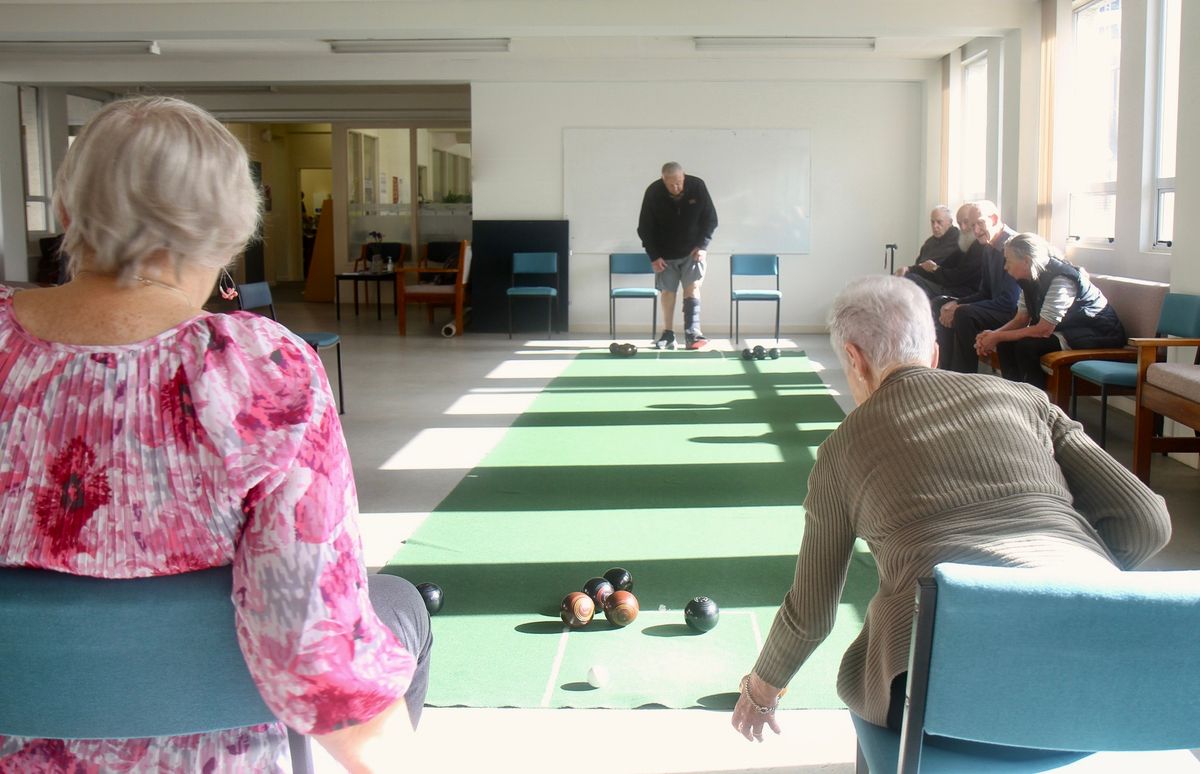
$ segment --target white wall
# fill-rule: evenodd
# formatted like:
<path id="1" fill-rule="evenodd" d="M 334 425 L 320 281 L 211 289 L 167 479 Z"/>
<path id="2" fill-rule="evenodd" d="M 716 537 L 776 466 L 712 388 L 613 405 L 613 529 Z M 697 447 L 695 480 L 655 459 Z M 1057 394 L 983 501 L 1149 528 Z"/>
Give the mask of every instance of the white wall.
<path id="1" fill-rule="evenodd" d="M 783 330 L 793 332 L 822 331 L 829 300 L 850 278 L 882 270 L 884 243 L 900 243 L 897 261 L 912 259 L 926 234 L 927 211 L 937 197 L 937 174 L 926 174 L 928 91 L 923 82 L 751 82 L 719 83 L 475 83 L 472 87 L 474 205 L 476 219 L 561 219 L 563 215 L 563 128 L 573 127 L 808 128 L 812 139 L 812 254 L 783 256 Z M 571 330 L 583 332 L 608 330 L 607 255 L 574 254 L 570 264 Z M 701 321 L 709 336 L 728 334 L 728 254 L 710 254 Z M 773 309 L 768 303 L 743 305 L 742 330 L 765 332 L 773 325 Z M 641 313 L 617 316 L 639 332 L 646 327 Z M 659 169 L 646 169 L 647 184 L 657 177 Z M 941 79 L 936 64 L 930 63 L 929 76 Z M 688 171 L 704 178 L 702 166 Z"/>

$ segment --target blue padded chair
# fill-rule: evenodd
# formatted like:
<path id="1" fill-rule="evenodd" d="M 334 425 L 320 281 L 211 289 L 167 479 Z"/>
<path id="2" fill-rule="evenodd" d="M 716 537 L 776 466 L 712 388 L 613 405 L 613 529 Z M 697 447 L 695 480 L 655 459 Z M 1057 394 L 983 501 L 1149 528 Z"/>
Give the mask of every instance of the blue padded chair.
<path id="1" fill-rule="evenodd" d="M 1188 750 L 1200 747 L 1200 652 L 1195 637 L 1200 628 L 1200 571 L 1071 574 L 1060 570 L 987 567 L 945 563 L 934 568 L 933 578 L 920 580 L 914 624 L 903 731 L 900 735 L 852 716 L 858 738 L 858 772 L 912 774 L 916 772 L 1198 772 L 1200 763 Z"/>
<path id="2" fill-rule="evenodd" d="M 771 301 L 776 304 L 775 325 L 775 340 L 779 341 L 781 297 L 779 270 L 779 256 L 774 254 L 732 254 L 730 258 L 730 302 L 730 335 L 734 344 L 738 343 L 740 322 L 740 302 L 745 301 Z M 735 287 L 734 278 L 740 276 L 775 276 L 775 290 L 757 288 L 739 289 Z"/>
<path id="3" fill-rule="evenodd" d="M 231 565 L 176 575 L 134 579 L 105 579 L 23 568 L 0 568 L 0 711 L 0 734 L 55 739 L 121 739 L 209 732 L 276 721 L 249 674 L 236 636 Z M 308 738 L 288 730 L 294 771 L 306 774 L 313 769 Z"/>
<path id="4" fill-rule="evenodd" d="M 1107 402 L 1110 394 L 1133 394 L 1136 390 L 1138 367 L 1137 362 L 1123 362 L 1100 360 L 1085 360 L 1071 365 L 1071 417 L 1076 417 L 1077 399 L 1076 380 L 1083 380 L 1099 387 L 1101 403 L 1100 444 L 1103 448 L 1106 444 Z M 1174 336 L 1188 338 L 1200 338 L 1200 295 L 1169 293 L 1164 298 L 1157 328 L 1156 337 Z M 1197 364 L 1200 364 L 1200 351 L 1197 352 Z"/>
<path id="5" fill-rule="evenodd" d="M 237 287 L 239 309 L 250 311 L 267 309 L 269 317 L 273 320 L 277 319 L 269 284 L 265 281 L 244 284 Z M 293 332 L 315 350 L 319 350 L 334 347 L 336 352 L 336 365 L 338 381 L 338 396 L 339 414 L 344 414 L 344 401 L 340 335 L 333 332 Z"/>
<path id="6" fill-rule="evenodd" d="M 649 256 L 645 253 L 613 253 L 609 255 L 610 337 L 615 338 L 615 319 L 616 301 L 620 299 L 650 299 L 652 303 L 652 316 L 651 339 L 653 339 L 657 326 L 657 312 L 660 293 L 655 287 L 613 287 L 613 275 L 654 275 Z"/>
<path id="7" fill-rule="evenodd" d="M 512 339 L 512 301 L 514 297 L 541 297 L 547 300 L 547 337 L 552 336 L 554 309 L 558 296 L 558 285 L 557 252 L 514 252 L 513 257 L 511 279 L 511 286 L 507 289 L 508 309 L 508 337 Z M 540 285 L 517 285 L 518 277 L 524 275 L 553 275 L 554 286 Z"/>

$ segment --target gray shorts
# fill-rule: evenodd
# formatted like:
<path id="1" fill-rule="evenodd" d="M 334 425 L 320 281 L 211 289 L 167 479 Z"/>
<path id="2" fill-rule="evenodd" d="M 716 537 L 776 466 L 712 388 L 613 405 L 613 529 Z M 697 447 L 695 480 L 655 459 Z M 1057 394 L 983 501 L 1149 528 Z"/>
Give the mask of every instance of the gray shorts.
<path id="1" fill-rule="evenodd" d="M 705 273 L 705 261 L 695 261 L 690 255 L 683 258 L 664 261 L 667 267 L 661 272 L 656 274 L 655 286 L 659 291 L 668 292 L 677 292 L 681 283 L 685 286 L 701 284 Z"/>

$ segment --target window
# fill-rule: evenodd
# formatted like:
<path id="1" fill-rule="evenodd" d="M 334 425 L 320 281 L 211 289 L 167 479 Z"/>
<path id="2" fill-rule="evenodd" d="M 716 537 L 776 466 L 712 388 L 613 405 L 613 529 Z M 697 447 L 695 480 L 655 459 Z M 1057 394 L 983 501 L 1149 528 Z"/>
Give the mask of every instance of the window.
<path id="1" fill-rule="evenodd" d="M 1155 175 L 1155 245 L 1169 247 L 1173 240 L 1177 130 L 1179 90 L 1180 20 L 1181 0 L 1162 0 L 1161 13 L 1159 57 Z"/>
<path id="2" fill-rule="evenodd" d="M 1069 216 L 1068 233 L 1071 238 L 1114 241 L 1115 232 L 1118 126 L 1118 108 L 1121 42 L 1121 0 L 1094 0 L 1077 6 L 1073 13 L 1073 77 L 1068 115 L 1071 122 L 1066 151 L 1069 180 Z"/>
<path id="3" fill-rule="evenodd" d="M 19 87 L 19 99 L 21 119 L 21 130 L 25 179 L 26 228 L 28 232 L 45 232 L 49 230 L 49 199 L 45 180 L 44 145 L 42 138 L 39 91 L 35 87 Z"/>
<path id="4" fill-rule="evenodd" d="M 973 201 L 988 198 L 986 189 L 988 108 L 988 75 L 987 54 L 983 53 L 963 63 L 962 93 L 962 137 L 960 190 L 964 201 Z"/>

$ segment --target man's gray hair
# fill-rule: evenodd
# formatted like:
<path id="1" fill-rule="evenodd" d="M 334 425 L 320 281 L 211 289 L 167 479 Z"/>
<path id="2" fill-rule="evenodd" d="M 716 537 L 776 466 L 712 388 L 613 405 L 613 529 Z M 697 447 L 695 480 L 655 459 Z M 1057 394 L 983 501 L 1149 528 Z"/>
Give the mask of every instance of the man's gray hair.
<path id="1" fill-rule="evenodd" d="M 1011 237 L 1005 244 L 1006 250 L 1011 250 L 1015 257 L 1026 262 L 1030 268 L 1031 278 L 1036 280 L 1049 263 L 1051 257 L 1061 257 L 1051 244 L 1036 233 L 1024 232 Z"/>
<path id="2" fill-rule="evenodd" d="M 871 275 L 851 282 L 834 298 L 828 319 L 832 346 L 845 366 L 845 344 L 854 344 L 860 349 L 874 372 L 878 373 L 898 365 L 911 364 L 927 365 L 936 340 L 930 304 L 926 295 L 916 284 L 904 278 L 887 275 Z"/>
<path id="3" fill-rule="evenodd" d="M 668 162 L 663 165 L 661 172 L 663 176 L 672 175 L 683 172 L 683 166 L 677 162 L 671 161 L 673 162 Z"/>
<path id="4" fill-rule="evenodd" d="M 948 221 L 952 224 L 954 223 L 954 215 L 946 204 L 936 204 L 931 211 L 931 214 L 936 213 L 940 213 L 944 215 Z"/>
<path id="5" fill-rule="evenodd" d="M 138 273 L 153 254 L 164 252 L 176 267 L 189 262 L 215 269 L 226 265 L 241 252 L 257 228 L 260 215 L 260 194 L 252 179 L 247 154 L 241 143 L 209 113 L 183 100 L 163 97 L 140 97 L 116 101 L 103 107 L 83 128 L 66 155 L 57 177 L 53 199 L 56 210 L 67 217 L 63 248 L 70 256 L 73 273 L 84 259 L 96 270 L 115 274 L 126 280 Z"/>

